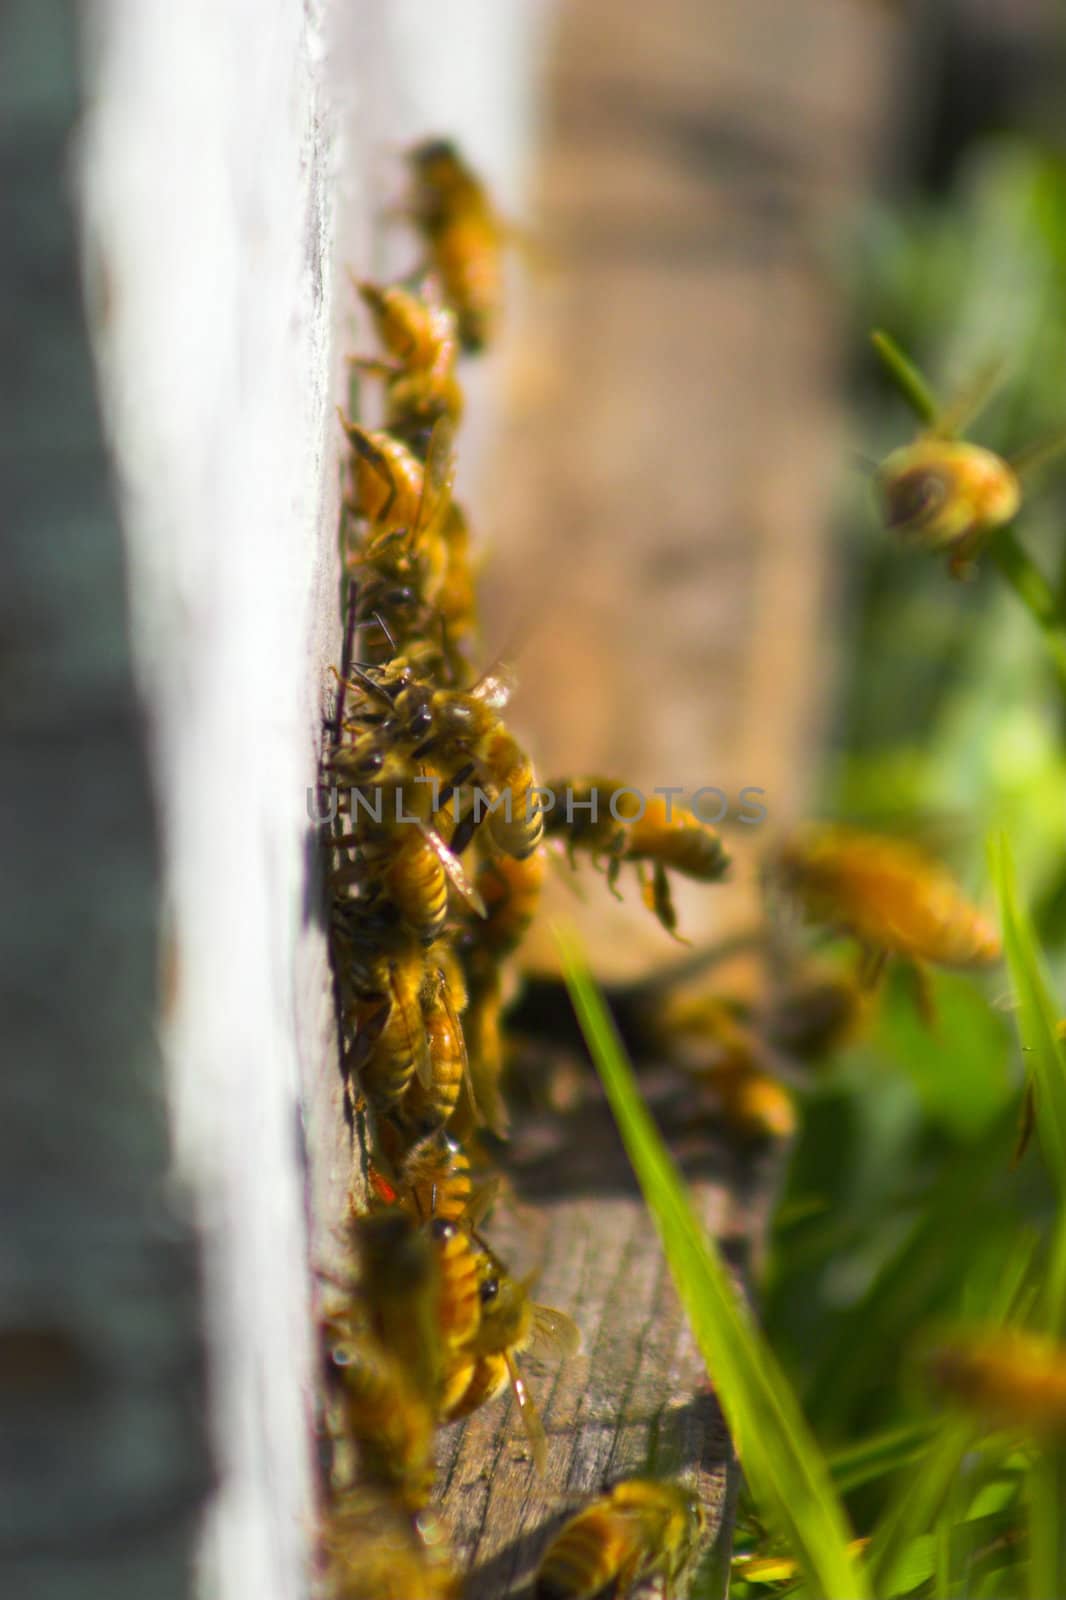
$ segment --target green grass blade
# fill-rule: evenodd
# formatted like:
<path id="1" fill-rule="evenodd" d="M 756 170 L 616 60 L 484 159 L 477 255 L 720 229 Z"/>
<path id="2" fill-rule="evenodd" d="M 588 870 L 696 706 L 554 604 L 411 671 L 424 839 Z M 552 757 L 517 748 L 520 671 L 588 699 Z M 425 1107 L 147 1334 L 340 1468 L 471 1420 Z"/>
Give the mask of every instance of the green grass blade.
<path id="1" fill-rule="evenodd" d="M 1060 687 L 1066 693 L 1066 624 L 1057 597 L 1044 575 L 1035 564 L 1011 527 L 1004 527 L 993 536 L 988 546 L 988 553 L 1009 585 L 1026 608 L 1042 633 Z"/>
<path id="2" fill-rule="evenodd" d="M 845 1495 L 864 1485 L 895 1473 L 911 1465 L 923 1455 L 935 1428 L 935 1423 L 923 1422 L 905 1424 L 885 1429 L 853 1446 L 843 1448 L 832 1453 L 828 1462 L 834 1485 L 839 1495 Z"/>
<path id="3" fill-rule="evenodd" d="M 874 330 L 871 335 L 871 343 L 887 374 L 920 421 L 928 426 L 936 422 L 940 409 L 938 401 L 923 376 L 888 334 L 880 330 Z"/>
<path id="4" fill-rule="evenodd" d="M 689 1317 L 737 1447 L 752 1494 L 767 1521 L 778 1529 L 805 1575 L 810 1593 L 838 1600 L 865 1600 L 869 1593 L 862 1567 L 848 1551 L 849 1532 L 844 1511 L 833 1489 L 827 1465 L 807 1425 L 789 1385 L 732 1282 L 727 1268 L 695 1215 L 684 1184 L 642 1100 L 631 1067 L 597 987 L 589 975 L 573 937 L 557 930 L 556 936 L 573 1005 L 661 1240 L 678 1292 Z"/>
<path id="5" fill-rule="evenodd" d="M 968 1420 L 949 1419 L 923 1460 L 920 1469 L 911 1477 L 903 1491 L 881 1518 L 867 1554 L 870 1577 L 875 1593 L 880 1597 L 896 1593 L 890 1586 L 892 1576 L 911 1542 L 936 1525 L 940 1511 L 954 1484 L 964 1457 L 975 1436 L 975 1425 Z"/>
<path id="6" fill-rule="evenodd" d="M 1012 858 L 1007 840 L 1002 835 L 990 840 L 989 856 L 1000 907 L 1003 940 L 1016 1006 L 1015 1018 L 1024 1057 L 1035 1091 L 1037 1133 L 1046 1163 L 1058 1193 L 1059 1203 L 1052 1241 L 1047 1291 L 1047 1321 L 1050 1332 L 1060 1336 L 1066 1325 L 1066 1061 L 1055 1031 L 1059 1012 L 1049 989 L 1032 925 L 1019 903 Z"/>
<path id="7" fill-rule="evenodd" d="M 1061 1447 L 1051 1447 L 1034 1461 L 1027 1478 L 1030 1559 L 1029 1568 L 1029 1600 L 1045 1600 L 1066 1594 L 1066 1454 Z"/>

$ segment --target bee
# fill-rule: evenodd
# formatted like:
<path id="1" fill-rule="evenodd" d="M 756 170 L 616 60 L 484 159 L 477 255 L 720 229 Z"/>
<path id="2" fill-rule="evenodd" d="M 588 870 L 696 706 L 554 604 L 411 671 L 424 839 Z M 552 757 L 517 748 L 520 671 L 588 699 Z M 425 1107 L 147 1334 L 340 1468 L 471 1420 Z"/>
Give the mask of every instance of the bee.
<path id="1" fill-rule="evenodd" d="M 449 914 L 449 889 L 453 889 L 477 917 L 485 913 L 480 894 L 465 873 L 461 862 L 437 831 L 446 818 L 432 813 L 430 791 L 422 784 L 412 797 L 410 784 L 398 784 L 388 798 L 396 803 L 390 807 L 383 803 L 391 785 L 366 785 L 379 802 L 360 829 L 333 838 L 334 849 L 355 849 L 355 857 L 334 869 L 330 879 L 335 893 L 344 885 L 355 882 L 368 906 L 388 911 L 428 947 L 441 937 Z"/>
<path id="2" fill-rule="evenodd" d="M 492 339 L 501 306 L 503 287 L 502 249 L 506 231 L 484 188 L 449 140 L 433 139 L 419 144 L 408 153 L 413 179 L 411 214 L 428 247 L 430 262 L 439 279 L 446 302 L 454 310 L 461 348 L 468 353 L 481 352 Z"/>
<path id="3" fill-rule="evenodd" d="M 580 1348 L 580 1332 L 568 1316 L 550 1307 L 536 1304 L 530 1299 L 528 1282 L 514 1279 L 485 1247 L 470 1245 L 479 1278 L 480 1318 L 474 1335 L 458 1353 L 449 1370 L 440 1420 L 448 1422 L 462 1418 L 497 1396 L 510 1383 L 538 1473 L 545 1474 L 547 1449 L 543 1426 L 518 1363 L 518 1356 L 527 1351 L 539 1357 L 563 1359 L 576 1355 Z"/>
<path id="4" fill-rule="evenodd" d="M 964 425 L 983 409 L 996 384 L 997 368 L 988 370 L 944 409 L 914 441 L 892 452 L 876 471 L 875 484 L 886 528 L 927 549 L 947 552 L 949 573 L 957 579 L 966 576 L 972 562 L 992 536 L 1015 520 L 1022 506 L 1021 475 L 1066 448 L 1066 431 L 1060 431 L 1023 449 L 1009 460 L 960 436 Z M 873 347 L 891 375 L 914 405 L 916 390 L 925 384 L 887 336 L 879 332 L 872 335 Z M 921 408 L 925 413 L 933 407 L 924 393 Z"/>
<path id="5" fill-rule="evenodd" d="M 676 937 L 677 921 L 668 876 L 670 870 L 701 883 L 720 882 L 731 864 L 716 829 L 658 795 L 644 800 L 634 789 L 603 778 L 574 781 L 562 780 L 547 787 L 553 798 L 545 813 L 545 828 L 549 836 L 564 836 L 572 866 L 576 850 L 583 851 L 605 869 L 609 890 L 620 898 L 617 883 L 625 864 L 635 863 L 645 901 L 666 931 Z M 651 867 L 650 880 L 644 869 Z"/>
<path id="6" fill-rule="evenodd" d="M 647 902 L 665 930 L 676 935 L 677 919 L 670 890 L 667 869 L 699 882 L 721 882 L 731 864 L 716 830 L 689 813 L 678 813 L 663 796 L 654 796 L 645 802 L 643 814 L 631 821 L 623 857 L 613 857 L 608 870 L 608 881 L 621 870 L 622 860 L 651 865 L 652 871 L 650 885 L 641 880 Z"/>
<path id="7" fill-rule="evenodd" d="M 356 282 L 356 288 L 371 315 L 378 336 L 391 361 L 354 358 L 351 364 L 385 379 L 384 430 L 413 449 L 426 439 L 436 422 L 443 417 L 457 425 L 463 410 L 463 395 L 455 373 L 459 345 L 454 314 L 446 307 L 436 307 L 399 285 L 383 287 L 367 282 Z"/>
<path id="8" fill-rule="evenodd" d="M 625 815 L 617 816 L 609 809 L 609 798 L 623 793 L 623 786 L 611 779 L 595 777 L 586 779 L 555 779 L 546 786 L 551 798 L 545 809 L 544 824 L 546 835 L 563 840 L 571 868 L 577 866 L 576 855 L 579 850 L 589 856 L 595 864 L 609 867 L 624 854 L 626 839 Z M 608 878 L 615 895 L 616 872 Z"/>
<path id="9" fill-rule="evenodd" d="M 329 1600 L 460 1600 L 461 1584 L 453 1566 L 447 1540 L 439 1521 L 426 1509 L 415 1519 L 405 1514 L 384 1494 L 365 1488 L 346 1495 L 331 1508 L 321 1530 L 321 1548 L 324 1559 L 323 1592 Z"/>
<path id="10" fill-rule="evenodd" d="M 422 949 L 400 949 L 373 957 L 364 964 L 353 957 L 344 962 L 345 945 L 334 941 L 345 1021 L 355 1027 L 355 1038 L 345 1057 L 345 1072 L 354 1072 L 371 1103 L 382 1112 L 399 1104 L 415 1075 L 428 1084 L 432 1070 L 423 1021 L 422 997 L 427 975 L 426 958 Z M 335 911 L 334 926 L 344 926 Z"/>
<path id="11" fill-rule="evenodd" d="M 1010 464 L 987 448 L 963 440 L 943 437 L 934 431 L 891 453 L 879 467 L 875 480 L 886 529 L 928 549 L 948 551 L 950 572 L 953 577 L 963 577 L 974 557 L 995 531 L 1014 521 L 1023 499 L 1018 478 Z"/>
<path id="12" fill-rule="evenodd" d="M 926 963 L 946 967 L 969 968 L 994 963 L 1000 956 L 1000 938 L 988 917 L 967 901 L 949 871 L 908 843 L 835 825 L 809 825 L 785 841 L 770 864 L 770 873 L 799 904 L 808 919 L 851 935 L 862 947 L 864 977 L 873 982 L 890 953 L 915 965 Z"/>
<path id="13" fill-rule="evenodd" d="M 477 869 L 473 883 L 485 908 L 485 917 L 469 927 L 469 939 L 478 950 L 490 953 L 495 963 L 515 950 L 524 937 L 537 912 L 547 869 L 546 856 L 541 848 L 521 858 L 505 855 L 483 858 Z"/>
<path id="14" fill-rule="evenodd" d="M 478 1252 L 465 1229 L 454 1221 L 439 1217 L 431 1222 L 429 1232 L 438 1256 L 440 1280 L 439 1305 L 439 1326 L 445 1350 L 452 1356 L 471 1345 L 480 1324 L 482 1271 Z M 446 1372 L 443 1410 L 448 1408 L 449 1377 Z"/>
<path id="15" fill-rule="evenodd" d="M 618 1484 L 573 1516 L 550 1544 L 537 1570 L 533 1600 L 605 1600 L 609 1596 L 621 1600 L 639 1585 L 658 1579 L 665 1600 L 677 1593 L 676 1584 L 696 1559 L 706 1528 L 706 1516 L 695 1493 L 683 1485 L 636 1478 Z"/>
<path id="16" fill-rule="evenodd" d="M 499 1178 L 476 1178 L 469 1154 L 459 1141 L 442 1130 L 438 1130 L 410 1150 L 403 1164 L 401 1179 L 415 1214 L 422 1219 L 438 1219 L 461 1224 L 468 1229 L 483 1220 L 499 1186 Z"/>
<path id="17" fill-rule="evenodd" d="M 440 1289 L 438 1256 L 424 1230 L 405 1211 L 394 1209 L 357 1219 L 351 1228 L 359 1265 L 359 1282 L 367 1323 L 382 1347 L 397 1357 L 418 1392 L 430 1405 L 435 1404 L 441 1376 L 441 1358 L 438 1318 Z"/>
<path id="18" fill-rule="evenodd" d="M 405 1509 L 416 1513 L 428 1503 L 435 1475 L 434 1442 L 436 1419 L 432 1400 L 419 1389 L 415 1376 L 406 1368 L 400 1356 L 385 1348 L 375 1337 L 367 1333 L 340 1340 L 331 1351 L 331 1361 L 339 1380 L 340 1408 L 346 1433 L 358 1446 L 361 1473 L 366 1481 L 389 1489 Z"/>
<path id="19" fill-rule="evenodd" d="M 687 1039 L 696 1049 L 691 1075 L 714 1092 L 723 1121 L 737 1134 L 748 1140 L 786 1140 L 796 1131 L 797 1117 L 793 1097 L 780 1075 L 786 1068 L 739 1006 L 720 996 L 706 995 L 690 1000 L 667 999 L 654 1021 L 653 1035 L 661 1039 Z"/>
<path id="20" fill-rule="evenodd" d="M 351 485 L 344 495 L 347 512 L 366 521 L 368 530 L 356 549 L 349 551 L 345 563 L 351 575 L 358 577 L 364 568 L 372 569 L 378 588 L 383 584 L 412 589 L 422 605 L 432 605 L 443 581 L 449 555 L 443 532 L 451 505 L 451 490 L 455 473 L 452 426 L 445 418 L 437 422 L 430 437 L 424 462 L 399 440 L 384 432 L 371 432 L 342 416 L 342 425 L 352 449 L 350 464 Z"/>
<path id="21" fill-rule="evenodd" d="M 995 1329 L 947 1340 L 928 1359 L 928 1373 L 938 1388 L 947 1396 L 994 1425 L 1017 1426 L 1037 1434 L 1066 1437 L 1066 1349 L 1064 1345 L 1017 1328 Z"/>
<path id="22" fill-rule="evenodd" d="M 447 1125 L 465 1087 L 470 1094 L 466 1046 L 460 1015 L 465 1006 L 466 996 L 458 964 L 441 951 L 422 990 L 422 1018 L 429 1058 L 429 1072 L 425 1077 L 412 1079 L 401 1103 L 394 1113 L 394 1119 L 415 1143 Z"/>
<path id="23" fill-rule="evenodd" d="M 440 687 L 419 675 L 407 660 L 400 657 L 374 674 L 356 669 L 357 682 L 353 685 L 381 706 L 379 727 L 397 747 L 409 747 L 414 758 L 431 757 L 438 768 L 452 772 L 478 770 L 493 792 L 485 808 L 488 833 L 499 850 L 521 860 L 535 853 L 543 837 L 543 817 L 537 800 L 535 774 L 529 757 L 505 727 L 498 713 L 510 696 L 510 684 L 497 675 L 487 674 L 468 690 Z"/>

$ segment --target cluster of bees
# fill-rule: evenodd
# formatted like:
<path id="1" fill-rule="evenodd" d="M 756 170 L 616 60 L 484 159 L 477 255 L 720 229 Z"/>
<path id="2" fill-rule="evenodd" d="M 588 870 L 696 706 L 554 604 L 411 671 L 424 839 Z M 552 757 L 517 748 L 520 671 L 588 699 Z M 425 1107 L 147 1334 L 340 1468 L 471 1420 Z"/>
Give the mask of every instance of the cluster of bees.
<path id="1" fill-rule="evenodd" d="M 425 261 L 412 281 L 356 285 L 381 350 L 353 364 L 381 384 L 381 426 L 341 417 L 348 450 L 341 537 L 344 646 L 322 780 L 339 794 L 329 842 L 329 916 L 346 1096 L 364 1162 L 344 1234 L 343 1260 L 323 1296 L 327 1505 L 321 1541 L 324 1592 L 335 1600 L 457 1596 L 460 1586 L 432 1501 L 435 1431 L 512 1389 L 537 1468 L 545 1462 L 545 1435 L 519 1364 L 526 1351 L 566 1358 L 578 1349 L 579 1333 L 567 1315 L 533 1301 L 531 1281 L 511 1274 L 480 1231 L 501 1186 L 487 1153 L 507 1134 L 501 1013 L 510 965 L 536 913 L 549 853 L 593 864 L 612 891 L 630 873 L 663 929 L 677 934 L 670 875 L 716 884 L 730 861 L 715 828 L 658 798 L 646 802 L 608 778 L 559 779 L 540 789 L 531 759 L 504 719 L 510 685 L 502 672 L 479 673 L 474 571 L 467 515 L 453 498 L 456 432 L 464 409 L 458 362 L 489 344 L 498 320 L 507 227 L 452 144 L 434 139 L 411 150 L 409 216 L 421 238 Z M 768 862 L 769 876 L 815 920 L 860 942 L 867 980 L 890 953 L 915 963 L 979 964 L 998 953 L 994 932 L 944 873 L 898 842 L 827 827 L 795 834 Z M 856 981 L 824 968 L 798 967 L 764 999 L 657 994 L 641 1002 L 638 1032 L 681 1058 L 688 1052 L 728 1123 L 756 1137 L 788 1135 L 795 1119 L 777 1064 L 806 1060 L 843 1038 L 860 1008 Z M 535 1583 L 538 1600 L 589 1600 L 654 1581 L 672 1593 L 705 1541 L 704 1514 L 691 1488 L 638 1478 L 620 1483 L 576 1514 L 547 1550 Z M 634 797 L 631 805 L 589 805 L 593 795 Z"/>

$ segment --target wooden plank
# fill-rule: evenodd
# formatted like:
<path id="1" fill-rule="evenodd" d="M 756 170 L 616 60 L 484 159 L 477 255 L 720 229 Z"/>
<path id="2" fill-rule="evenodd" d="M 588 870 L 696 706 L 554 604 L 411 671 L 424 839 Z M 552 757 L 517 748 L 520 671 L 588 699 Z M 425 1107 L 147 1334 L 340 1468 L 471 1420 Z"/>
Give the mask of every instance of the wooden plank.
<path id="1" fill-rule="evenodd" d="M 468 1578 L 468 1600 L 491 1600 L 521 1592 L 545 1546 L 568 1514 L 624 1476 L 682 1476 L 699 1491 L 714 1536 L 730 1524 L 737 1472 L 721 1414 L 592 1067 L 552 1055 L 550 1074 L 564 1074 L 571 1102 L 565 1113 L 526 1113 L 506 1166 L 517 1193 L 513 1207 L 503 1206 L 488 1233 L 494 1245 L 519 1273 L 540 1267 L 535 1296 L 573 1316 L 583 1334 L 583 1354 L 555 1370 L 530 1363 L 530 1385 L 549 1439 L 548 1473 L 542 1482 L 534 1474 L 513 1398 L 496 1402 L 442 1434 L 440 1497 Z M 644 1087 L 657 1119 L 676 1150 L 707 1228 L 723 1240 L 742 1283 L 764 1227 L 777 1161 L 772 1153 L 744 1154 L 695 1108 L 691 1089 L 666 1070 L 644 1076 Z"/>

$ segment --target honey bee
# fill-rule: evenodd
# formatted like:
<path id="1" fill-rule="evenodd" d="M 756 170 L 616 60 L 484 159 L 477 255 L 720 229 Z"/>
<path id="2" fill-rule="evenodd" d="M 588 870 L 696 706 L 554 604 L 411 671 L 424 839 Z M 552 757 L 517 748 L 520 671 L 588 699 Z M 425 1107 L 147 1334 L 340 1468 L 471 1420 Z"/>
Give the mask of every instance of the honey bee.
<path id="1" fill-rule="evenodd" d="M 437 1252 L 440 1276 L 439 1323 L 442 1340 L 447 1351 L 453 1353 L 465 1349 L 472 1341 L 480 1325 L 482 1273 L 477 1251 L 466 1231 L 455 1222 L 444 1218 L 437 1218 L 430 1224 L 430 1234 Z M 443 1410 L 448 1410 L 449 1380 L 446 1374 Z"/>
<path id="2" fill-rule="evenodd" d="M 794 1099 L 780 1075 L 785 1068 L 756 1027 L 736 1006 L 720 996 L 709 995 L 681 1001 L 668 998 L 659 1012 L 655 1032 L 660 1039 L 686 1038 L 697 1050 L 690 1074 L 714 1092 L 724 1123 L 744 1139 L 787 1139 L 795 1132 L 797 1121 Z"/>
<path id="3" fill-rule="evenodd" d="M 356 282 L 356 288 L 371 315 L 377 335 L 392 361 L 354 358 L 351 364 L 385 378 L 385 431 L 415 449 L 429 434 L 436 422 L 443 417 L 456 425 L 462 415 L 463 395 L 455 373 L 458 351 L 455 317 L 447 307 L 435 307 L 399 285 L 383 287 L 367 282 Z"/>
<path id="4" fill-rule="evenodd" d="M 946 1395 L 993 1425 L 1016 1426 L 1040 1435 L 1066 1437 L 1066 1346 L 1017 1328 L 991 1330 L 945 1341 L 929 1358 L 928 1371 L 935 1384 Z"/>
<path id="5" fill-rule="evenodd" d="M 870 981 L 876 978 L 887 955 L 894 954 L 915 965 L 923 962 L 946 967 L 970 968 L 994 963 L 1000 956 L 999 935 L 986 915 L 967 901 L 949 871 L 908 843 L 835 825 L 808 825 L 784 843 L 770 864 L 771 875 L 798 901 L 807 918 L 855 937 L 863 951 L 864 971 Z"/>
<path id="6" fill-rule="evenodd" d="M 677 1594 L 676 1585 L 697 1557 L 706 1527 L 706 1517 L 695 1493 L 683 1485 L 635 1478 L 617 1484 L 570 1519 L 549 1546 L 537 1571 L 533 1600 L 596 1600 L 609 1595 L 621 1600 L 639 1585 L 658 1579 L 665 1597 Z"/>
<path id="7" fill-rule="evenodd" d="M 472 1095 L 469 1084 L 466 1046 L 460 1015 L 465 1006 L 466 996 L 458 964 L 450 959 L 447 952 L 441 952 L 422 991 L 422 1017 L 429 1058 L 429 1072 L 425 1077 L 412 1079 L 393 1118 L 415 1144 L 446 1125 L 454 1112 L 464 1087 Z"/>
<path id="8" fill-rule="evenodd" d="M 563 840 L 571 867 L 576 867 L 576 856 L 579 851 L 589 856 L 595 864 L 610 867 L 624 852 L 626 840 L 626 823 L 624 815 L 616 816 L 608 809 L 608 797 L 622 793 L 622 786 L 610 778 L 593 777 L 585 779 L 555 779 L 546 786 L 551 799 L 544 812 L 545 833 L 550 837 Z M 613 892 L 616 878 L 616 873 L 608 879 Z"/>
<path id="9" fill-rule="evenodd" d="M 379 590 L 383 583 L 413 590 L 421 604 L 433 604 L 447 571 L 448 550 L 443 531 L 448 517 L 455 471 L 452 426 L 443 418 L 432 429 L 424 462 L 399 440 L 384 432 L 371 432 L 342 416 L 342 425 L 352 448 L 350 465 L 351 485 L 344 498 L 348 513 L 365 520 L 369 526 L 357 549 L 349 551 L 345 562 L 350 573 L 357 578 L 365 567 L 373 570 Z"/>
<path id="10" fill-rule="evenodd" d="M 677 921 L 667 875 L 668 869 L 700 883 L 721 882 L 730 864 L 716 829 L 689 814 L 669 809 L 667 798 L 654 796 L 646 801 L 643 813 L 630 824 L 623 857 L 614 856 L 608 870 L 608 881 L 619 871 L 623 860 L 649 864 L 652 869 L 651 883 L 645 887 L 645 897 L 665 930 L 672 935 L 676 933 Z"/>
<path id="11" fill-rule="evenodd" d="M 547 869 L 547 863 L 543 850 L 539 849 L 522 858 L 506 855 L 484 858 L 479 864 L 473 883 L 485 908 L 485 917 L 469 927 L 469 939 L 479 949 L 491 953 L 497 962 L 516 949 L 524 937 L 537 912 Z"/>
<path id="12" fill-rule="evenodd" d="M 536 852 L 543 835 L 543 818 L 536 796 L 536 780 L 531 761 L 500 719 L 499 710 L 508 700 L 511 686 L 497 675 L 486 675 L 468 690 L 441 687 L 417 674 L 406 659 L 400 657 L 375 674 L 357 670 L 357 688 L 382 705 L 379 728 L 398 747 L 408 747 L 415 758 L 430 757 L 441 770 L 479 770 L 493 792 L 485 806 L 487 827 L 492 840 L 501 851 L 522 860 Z"/>
<path id="13" fill-rule="evenodd" d="M 441 1353 L 438 1327 L 439 1269 L 437 1256 L 424 1230 L 405 1211 L 394 1209 L 357 1219 L 351 1227 L 359 1264 L 359 1283 L 366 1321 L 382 1347 L 395 1356 L 411 1379 L 418 1394 L 431 1404 L 435 1404 L 441 1376 Z"/>
<path id="14" fill-rule="evenodd" d="M 625 864 L 635 864 L 646 902 L 666 931 L 676 937 L 677 920 L 668 877 L 669 870 L 705 884 L 722 880 L 731 864 L 716 829 L 659 795 L 644 799 L 633 788 L 600 778 L 573 781 L 561 780 L 547 785 L 553 800 L 545 812 L 545 829 L 549 836 L 564 836 L 572 866 L 576 850 L 583 851 L 605 869 L 609 889 L 618 896 L 617 881 Z M 650 880 L 644 869 L 651 867 Z"/>
<path id="15" fill-rule="evenodd" d="M 1014 521 L 1023 499 L 1018 478 L 1010 464 L 987 448 L 959 439 L 944 438 L 934 431 L 891 453 L 877 470 L 876 483 L 886 529 L 928 549 L 948 551 L 951 576 L 963 577 L 974 557 L 995 531 Z"/>
<path id="16" fill-rule="evenodd" d="M 461 1584 L 453 1565 L 446 1537 L 438 1520 L 425 1510 L 415 1519 L 399 1510 L 387 1495 L 365 1489 L 349 1494 L 331 1508 L 320 1532 L 323 1561 L 323 1591 L 329 1600 L 451 1600 L 460 1600 Z"/>
<path id="17" fill-rule="evenodd" d="M 568 1315 L 531 1301 L 528 1283 L 514 1279 L 485 1247 L 470 1245 L 479 1277 L 480 1318 L 475 1333 L 458 1354 L 447 1375 L 445 1399 L 440 1413 L 443 1421 L 458 1420 L 497 1396 L 510 1383 L 531 1449 L 535 1468 L 542 1476 L 546 1468 L 547 1448 L 543 1426 L 518 1363 L 518 1356 L 527 1351 L 539 1357 L 563 1359 L 577 1355 L 581 1343 L 579 1331 Z"/>
<path id="18" fill-rule="evenodd" d="M 468 1228 L 484 1218 L 499 1186 L 499 1178 L 476 1178 L 469 1154 L 459 1141 L 441 1129 L 411 1149 L 403 1164 L 402 1181 L 416 1216 L 425 1219 L 439 1219 L 462 1224 Z"/>
<path id="19" fill-rule="evenodd" d="M 892 452 L 877 470 L 875 481 L 885 526 L 915 544 L 947 553 L 950 575 L 961 579 L 990 537 L 1014 521 L 1022 506 L 1021 474 L 1066 448 L 1066 433 L 1062 430 L 1020 451 L 1009 460 L 960 436 L 963 426 L 983 408 L 995 386 L 997 370 L 989 370 L 930 421 L 930 426 L 909 444 Z M 934 405 L 920 376 L 885 333 L 872 334 L 874 349 L 911 404 L 928 417 Z"/>
<path id="20" fill-rule="evenodd" d="M 366 1333 L 339 1341 L 331 1351 L 332 1364 L 339 1378 L 341 1411 L 346 1432 L 358 1445 L 361 1472 L 365 1481 L 387 1488 L 404 1508 L 415 1513 L 428 1503 L 435 1475 L 434 1440 L 436 1420 L 432 1401 L 422 1391 L 398 1355 L 383 1347 L 377 1339 Z"/>
<path id="21" fill-rule="evenodd" d="M 454 311 L 462 350 L 471 353 L 481 352 L 491 340 L 500 311 L 503 288 L 502 249 L 506 231 L 485 190 L 452 143 L 441 138 L 422 142 L 408 153 L 413 177 L 411 204 L 412 217 L 427 243 L 431 265 L 439 278 L 445 300 Z"/>
<path id="22" fill-rule="evenodd" d="M 427 972 L 425 955 L 421 949 L 397 950 L 371 958 L 364 965 L 361 959 L 344 961 L 344 945 L 334 941 L 345 1020 L 357 1030 L 345 1060 L 346 1071 L 356 1073 L 361 1087 L 373 1105 L 383 1111 L 398 1105 L 415 1075 L 428 1084 L 432 1070 L 423 1022 L 422 998 Z M 344 926 L 335 911 L 334 926 Z"/>

